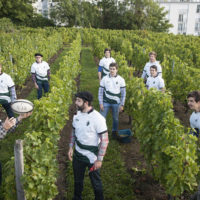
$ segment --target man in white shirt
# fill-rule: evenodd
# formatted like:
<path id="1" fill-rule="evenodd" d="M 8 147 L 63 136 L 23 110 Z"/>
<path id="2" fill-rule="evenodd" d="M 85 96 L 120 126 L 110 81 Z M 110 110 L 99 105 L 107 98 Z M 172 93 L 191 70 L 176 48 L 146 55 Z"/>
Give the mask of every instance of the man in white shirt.
<path id="1" fill-rule="evenodd" d="M 165 88 L 164 80 L 159 76 L 158 75 L 157 70 L 157 66 L 154 65 L 150 67 L 150 71 L 151 77 L 150 75 L 147 79 L 146 85 L 147 89 L 154 88 L 155 88 L 160 91 L 164 92 L 164 86 Z"/>
<path id="2" fill-rule="evenodd" d="M 159 65 L 159 61 L 156 61 L 156 56 L 157 56 L 156 52 L 153 51 L 149 53 L 149 62 L 147 62 L 145 66 L 141 77 L 143 78 L 146 83 L 147 78 L 150 76 L 150 67 L 153 65 L 157 66 L 157 70 L 158 76 L 162 77 L 162 69 L 160 63 Z"/>
<path id="3" fill-rule="evenodd" d="M 83 184 L 84 176 L 86 168 L 89 168 L 89 176 L 94 190 L 95 196 L 95 200 L 104 200 L 103 189 L 100 174 L 100 167 L 101 169 L 103 159 L 105 155 L 108 144 L 108 135 L 106 122 L 104 117 L 100 113 L 93 109 L 91 104 L 93 97 L 90 92 L 85 91 L 83 92 L 79 92 L 75 95 L 76 99 L 75 103 L 78 110 L 77 114 L 74 116 L 72 125 L 73 127 L 69 146 L 68 157 L 70 161 L 73 161 L 74 183 L 74 195 L 73 200 L 81 200 L 82 193 L 83 189 Z M 74 145 L 76 147 L 73 149 Z"/>
<path id="4" fill-rule="evenodd" d="M 50 71 L 50 68 L 48 64 L 48 63 L 42 60 L 43 55 L 39 53 L 36 53 L 35 56 L 36 62 L 32 64 L 31 68 L 32 78 L 33 81 L 38 94 L 38 98 L 39 100 L 42 96 L 42 89 L 44 89 L 44 93 L 47 93 L 49 90 Z"/>
<path id="5" fill-rule="evenodd" d="M 122 112 L 124 107 L 126 95 L 126 86 L 125 81 L 121 76 L 117 74 L 118 70 L 118 66 L 117 63 L 111 63 L 109 68 L 110 72 L 108 75 L 107 75 L 101 80 L 99 89 L 98 96 L 100 107 L 100 112 L 106 119 L 107 114 L 110 109 L 112 109 L 112 116 L 113 120 L 112 133 L 113 138 L 116 138 L 118 129 L 118 120 L 119 112 Z"/>
<path id="6" fill-rule="evenodd" d="M 109 66 L 111 63 L 115 63 L 116 62 L 114 58 L 111 57 L 111 50 L 107 48 L 104 51 L 105 57 L 102 58 L 99 63 L 98 72 L 98 77 L 100 82 L 102 78 L 108 74 L 109 74 Z"/>
<path id="7" fill-rule="evenodd" d="M 16 96 L 15 85 L 11 77 L 7 74 L 3 72 L 2 68 L 2 64 L 0 64 L 0 103 L 6 111 L 7 114 L 9 118 L 15 117 L 14 116 L 14 114 L 11 108 L 11 103 L 14 102 L 17 97 Z"/>
<path id="8" fill-rule="evenodd" d="M 189 93 L 187 97 L 188 103 L 189 108 L 194 111 L 190 117 L 190 125 L 192 129 L 193 127 L 193 130 L 191 132 L 193 135 L 198 137 L 199 136 L 200 126 L 200 91 L 193 91 Z"/>

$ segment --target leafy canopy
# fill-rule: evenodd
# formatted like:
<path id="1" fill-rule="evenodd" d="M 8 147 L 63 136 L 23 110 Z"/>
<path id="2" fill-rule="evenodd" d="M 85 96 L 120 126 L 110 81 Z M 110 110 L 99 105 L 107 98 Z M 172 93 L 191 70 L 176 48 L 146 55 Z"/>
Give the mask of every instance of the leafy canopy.
<path id="1" fill-rule="evenodd" d="M 9 18 L 13 21 L 16 22 L 23 22 L 27 20 L 28 19 L 33 16 L 33 12 L 32 1 L 28 0 L 1 0 L 0 3 L 0 18 L 4 17 Z"/>
<path id="2" fill-rule="evenodd" d="M 79 0 L 59 0 L 58 4 L 52 9 L 51 14 L 52 19 L 56 22 L 61 24 L 63 23 L 70 27 L 73 26 L 92 27 L 96 28 L 113 29 L 141 29 L 155 31 L 163 32 L 167 31 L 172 26 L 169 22 L 165 17 L 167 13 L 164 9 L 159 7 L 159 5 L 152 0 L 126 0 L 122 1 L 114 0 L 100 0 L 102 1 L 93 0 L 92 2 L 88 2 Z"/>

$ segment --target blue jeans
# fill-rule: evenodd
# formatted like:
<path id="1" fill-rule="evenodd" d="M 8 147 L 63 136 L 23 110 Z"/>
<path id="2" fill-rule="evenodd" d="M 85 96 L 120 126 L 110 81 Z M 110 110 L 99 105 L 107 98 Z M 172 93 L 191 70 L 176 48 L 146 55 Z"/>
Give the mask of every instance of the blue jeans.
<path id="1" fill-rule="evenodd" d="M 49 90 L 49 85 L 48 81 L 41 82 L 39 81 L 38 80 L 37 84 L 39 88 L 37 91 L 38 97 L 39 100 L 42 96 L 42 89 L 44 89 L 44 93 L 47 93 Z"/>
<path id="2" fill-rule="evenodd" d="M 119 109 L 119 104 L 115 104 L 105 103 L 104 101 L 103 105 L 104 109 L 103 111 L 101 110 L 100 109 L 100 113 L 106 118 L 108 112 L 111 107 L 112 113 L 113 124 L 112 127 L 112 131 L 118 131 L 118 125 Z"/>

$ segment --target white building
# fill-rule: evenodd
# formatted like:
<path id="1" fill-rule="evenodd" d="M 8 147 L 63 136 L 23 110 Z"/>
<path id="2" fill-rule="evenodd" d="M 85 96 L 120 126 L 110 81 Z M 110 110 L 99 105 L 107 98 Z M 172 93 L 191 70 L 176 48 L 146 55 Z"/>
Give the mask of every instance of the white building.
<path id="1" fill-rule="evenodd" d="M 59 0 L 32 0 L 33 3 L 32 4 L 33 8 L 35 13 L 41 14 L 43 17 L 50 18 L 50 12 L 51 8 L 52 8 L 57 5 Z M 96 2 L 93 0 L 81 0 L 84 1 L 90 1 L 88 2 L 93 3 L 93 1 Z"/>
<path id="2" fill-rule="evenodd" d="M 34 1 L 33 1 L 32 5 L 34 9 L 35 13 L 42 14 L 42 16 L 47 17 L 45 18 L 50 18 L 50 9 L 57 4 L 57 0 L 36 0 Z"/>
<path id="3" fill-rule="evenodd" d="M 170 33 L 179 34 L 185 34 L 200 35 L 200 0 L 155 0 L 160 6 L 165 8 L 165 10 L 169 12 L 168 13 L 167 18 L 171 24 L 175 27 L 170 28 Z"/>
<path id="4" fill-rule="evenodd" d="M 167 16 L 166 16 L 169 21 L 173 26 L 174 27 L 170 28 L 169 32 L 175 34 L 185 34 L 200 35 L 200 0 L 153 0 L 155 1 L 168 12 Z M 35 0 L 32 4 L 36 13 L 40 13 L 41 14 L 45 17 L 50 18 L 50 9 L 56 5 L 58 1 L 56 0 Z M 84 1 L 88 1 L 92 2 L 92 0 L 86 0 Z"/>

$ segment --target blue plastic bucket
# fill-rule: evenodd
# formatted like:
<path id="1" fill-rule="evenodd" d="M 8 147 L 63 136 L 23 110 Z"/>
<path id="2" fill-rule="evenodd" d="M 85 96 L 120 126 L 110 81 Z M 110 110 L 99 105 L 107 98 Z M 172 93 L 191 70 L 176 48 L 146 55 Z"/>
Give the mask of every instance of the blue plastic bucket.
<path id="1" fill-rule="evenodd" d="M 130 143 L 131 141 L 131 137 L 132 133 L 130 129 L 121 129 L 123 130 L 118 130 L 118 138 L 121 143 Z"/>

